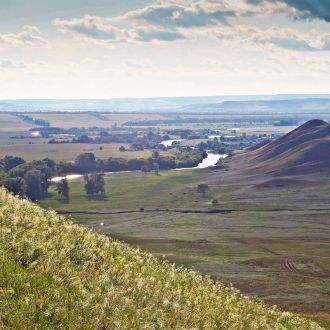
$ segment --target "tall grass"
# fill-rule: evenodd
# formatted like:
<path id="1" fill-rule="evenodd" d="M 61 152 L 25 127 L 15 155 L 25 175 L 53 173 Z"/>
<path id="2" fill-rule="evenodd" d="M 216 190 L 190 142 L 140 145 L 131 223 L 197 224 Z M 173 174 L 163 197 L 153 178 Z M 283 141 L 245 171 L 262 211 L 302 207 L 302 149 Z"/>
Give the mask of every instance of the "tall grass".
<path id="1" fill-rule="evenodd" d="M 209 329 L 320 329 L 319 325 L 288 313 L 269 308 L 239 294 L 235 289 L 225 287 L 195 272 L 158 260 L 149 254 L 143 253 L 124 244 L 69 222 L 52 211 L 46 211 L 31 203 L 12 196 L 0 188 L 0 328 L 29 328 L 46 329 L 52 328 L 99 329 L 125 329 L 198 328 Z"/>

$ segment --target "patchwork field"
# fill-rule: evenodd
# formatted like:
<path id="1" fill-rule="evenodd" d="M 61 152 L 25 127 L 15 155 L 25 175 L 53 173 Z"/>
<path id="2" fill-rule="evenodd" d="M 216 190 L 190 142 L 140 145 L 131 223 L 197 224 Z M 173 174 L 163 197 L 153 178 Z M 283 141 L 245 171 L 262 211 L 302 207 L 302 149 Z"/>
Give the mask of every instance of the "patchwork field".
<path id="1" fill-rule="evenodd" d="M 91 114 L 87 113 L 28 113 L 28 115 L 33 118 L 43 119 L 48 121 L 52 127 L 68 128 L 72 128 L 74 127 L 78 128 L 89 127 L 111 127 L 111 123 L 103 120 Z"/>
<path id="2" fill-rule="evenodd" d="M 114 125 L 121 126 L 128 121 L 160 120 L 164 120 L 169 119 L 169 116 L 164 115 L 152 114 L 141 114 L 119 113 L 93 113 L 80 112 L 76 113 L 28 113 L 29 117 L 43 119 L 49 121 L 50 125 L 54 127 L 69 128 L 75 127 L 79 128 L 88 127 L 100 127 L 109 128 Z"/>
<path id="3" fill-rule="evenodd" d="M 142 151 L 130 151 L 120 152 L 118 147 L 123 146 L 127 147 L 130 145 L 123 143 L 114 143 L 102 145 L 103 150 L 100 150 L 100 145 L 94 144 L 51 144 L 43 143 L 41 139 L 30 140 L 24 139 L 26 140 L 0 140 L 0 159 L 6 155 L 13 155 L 21 157 L 28 161 L 50 158 L 57 161 L 73 161 L 79 154 L 89 152 L 94 153 L 97 158 L 103 159 L 107 159 L 110 157 L 129 159 L 138 158 L 150 158 L 152 154 L 152 151 L 146 149 Z M 166 156 L 171 153 L 164 151 L 159 154 Z"/>
<path id="4" fill-rule="evenodd" d="M 35 127 L 34 125 L 26 123 L 16 116 L 10 114 L 0 113 L 0 133 L 5 132 L 17 132 L 26 131 L 30 129 L 31 128 Z"/>
<path id="5" fill-rule="evenodd" d="M 145 114 L 117 113 L 111 113 L 109 114 L 105 113 L 101 115 L 103 118 L 108 120 L 111 124 L 115 124 L 119 126 L 121 126 L 125 123 L 129 121 L 136 121 L 155 120 L 166 120 L 171 118 L 174 117 L 169 115 L 155 114 Z"/>

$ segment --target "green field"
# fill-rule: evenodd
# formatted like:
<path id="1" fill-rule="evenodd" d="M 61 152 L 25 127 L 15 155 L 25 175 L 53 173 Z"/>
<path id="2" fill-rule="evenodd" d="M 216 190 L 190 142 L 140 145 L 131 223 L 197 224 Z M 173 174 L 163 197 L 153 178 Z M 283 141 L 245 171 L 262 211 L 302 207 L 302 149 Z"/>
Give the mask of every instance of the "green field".
<path id="1" fill-rule="evenodd" d="M 124 329 L 160 329 L 164 328 L 183 329 L 291 329 L 304 330 L 321 329 L 317 324 L 279 310 L 268 308 L 264 305 L 241 295 L 234 288 L 228 288 L 196 273 L 155 258 L 150 255 L 71 223 L 57 216 L 53 211 L 47 212 L 25 200 L 19 200 L 0 189 L 0 302 L 0 327 L 11 329 L 56 329 L 60 328 L 99 329 L 115 328 Z"/>
<path id="2" fill-rule="evenodd" d="M 231 171 L 215 170 L 163 171 L 159 177 L 154 174 L 133 173 L 106 175 L 107 201 L 87 201 L 84 195 L 82 179 L 70 182 L 71 196 L 71 203 L 61 203 L 53 191 L 50 199 L 40 202 L 43 207 L 48 207 L 71 215 L 76 222 L 105 233 L 175 262 L 200 271 L 228 284 L 232 283 L 248 295 L 259 297 L 271 305 L 275 304 L 292 311 L 310 316 L 317 317 L 323 322 L 328 322 L 329 301 L 328 296 L 330 264 L 329 251 L 330 245 L 328 240 L 329 234 L 330 205 L 321 197 L 329 195 L 330 185 L 302 189 L 299 193 L 294 189 L 274 191 L 270 189 L 259 190 L 255 188 L 253 182 L 231 179 Z M 197 184 L 207 182 L 210 188 L 205 197 L 197 193 Z M 220 205 L 212 208 L 211 202 L 212 198 L 218 198 Z M 213 210 L 230 210 L 230 213 L 209 213 Z M 144 212 L 140 212 L 139 208 L 144 208 Z"/>

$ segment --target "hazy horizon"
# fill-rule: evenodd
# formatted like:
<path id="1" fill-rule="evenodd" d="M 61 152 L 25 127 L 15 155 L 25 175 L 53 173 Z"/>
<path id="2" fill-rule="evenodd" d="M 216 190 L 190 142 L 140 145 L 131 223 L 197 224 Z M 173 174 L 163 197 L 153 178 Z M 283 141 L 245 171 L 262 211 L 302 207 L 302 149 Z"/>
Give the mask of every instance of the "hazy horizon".
<path id="1" fill-rule="evenodd" d="M 142 97 L 144 96 L 136 97 L 131 96 L 115 97 L 106 97 L 92 98 L 88 97 L 72 98 L 31 98 L 19 98 L 21 97 L 13 98 L 0 98 L 0 101 L 71 101 L 80 100 L 84 101 L 93 100 L 107 101 L 112 100 L 126 100 L 124 99 L 133 100 L 138 100 L 161 99 L 170 99 L 205 98 L 243 98 L 247 97 L 252 99 L 256 96 L 256 100 L 263 97 L 272 98 L 272 97 L 277 98 L 287 97 L 292 98 L 306 98 L 313 97 L 317 98 L 330 97 L 330 92 L 328 93 L 293 93 L 295 94 L 287 93 L 276 93 L 254 94 L 232 94 L 196 95 L 185 95 L 179 96 L 169 95 L 161 96 L 157 95 L 149 97 Z"/>

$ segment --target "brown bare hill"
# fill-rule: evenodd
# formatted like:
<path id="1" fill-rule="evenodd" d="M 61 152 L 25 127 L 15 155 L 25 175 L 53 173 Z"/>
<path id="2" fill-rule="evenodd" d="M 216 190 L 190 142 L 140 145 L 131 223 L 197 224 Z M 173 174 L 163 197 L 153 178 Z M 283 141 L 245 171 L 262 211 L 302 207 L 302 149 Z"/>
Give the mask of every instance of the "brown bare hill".
<path id="1" fill-rule="evenodd" d="M 296 175 L 309 173 L 330 172 L 330 124 L 320 120 L 311 120 L 291 132 L 276 140 L 258 148 L 247 152 L 248 172 L 253 174 L 264 173 L 270 173 L 276 175 Z"/>

